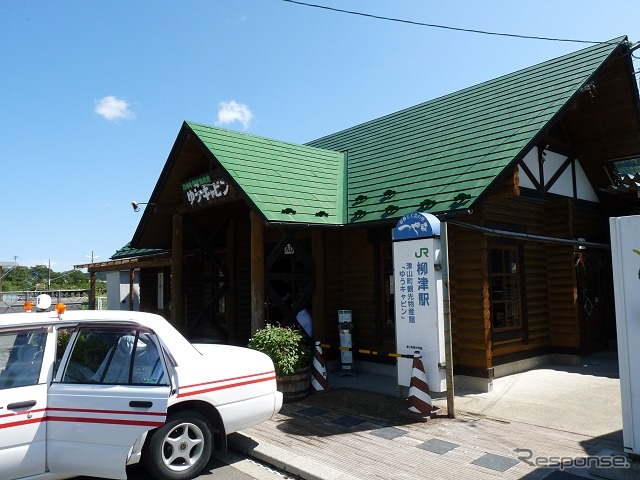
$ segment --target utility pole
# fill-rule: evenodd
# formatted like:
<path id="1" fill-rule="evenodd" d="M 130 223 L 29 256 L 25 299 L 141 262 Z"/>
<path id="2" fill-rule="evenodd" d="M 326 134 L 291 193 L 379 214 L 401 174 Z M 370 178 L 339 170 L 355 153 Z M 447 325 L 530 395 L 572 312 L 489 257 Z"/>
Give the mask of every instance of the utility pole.
<path id="1" fill-rule="evenodd" d="M 86 255 L 86 257 L 91 259 L 91 263 L 94 263 L 94 260 L 100 257 L 99 255 L 95 255 L 95 258 L 94 256 L 94 252 L 92 249 L 90 257 L 89 255 Z"/>

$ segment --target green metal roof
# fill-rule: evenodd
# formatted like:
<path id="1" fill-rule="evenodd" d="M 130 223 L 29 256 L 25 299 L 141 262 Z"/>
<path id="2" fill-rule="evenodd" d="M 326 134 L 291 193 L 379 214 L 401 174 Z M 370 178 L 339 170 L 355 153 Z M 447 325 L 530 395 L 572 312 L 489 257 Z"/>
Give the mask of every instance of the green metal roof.
<path id="1" fill-rule="evenodd" d="M 167 253 L 171 250 L 162 249 L 142 248 L 133 248 L 130 243 L 128 243 L 122 247 L 115 252 L 110 258 L 112 260 L 118 260 L 156 255 Z"/>
<path id="2" fill-rule="evenodd" d="M 501 175 L 509 165 L 516 161 L 535 145 L 546 128 L 572 100 L 626 37 L 609 41 L 415 106 L 313 141 L 308 145 L 347 153 L 348 176 L 347 223 L 377 221 L 388 218 L 397 218 L 412 211 L 421 210 L 436 213 L 471 207 Z"/>
<path id="3" fill-rule="evenodd" d="M 220 165 L 237 184 L 251 203 L 261 211 L 269 222 L 294 222 L 339 225 L 345 223 L 344 192 L 344 155 L 339 152 L 285 142 L 186 121 L 188 126 L 213 155 Z"/>
<path id="4" fill-rule="evenodd" d="M 543 141 L 543 137 L 580 94 L 580 89 L 592 80 L 627 37 L 620 37 L 412 107 L 301 145 L 290 143 L 186 121 L 180 135 L 191 131 L 238 189 L 244 199 L 264 216 L 267 221 L 327 225 L 341 225 L 368 222 L 391 221 L 416 210 L 440 213 L 472 208 L 534 146 Z M 152 210 L 146 209 L 134 237 L 133 245 L 157 243 L 157 239 L 141 243 L 142 233 L 146 228 L 157 228 L 158 224 L 151 224 Z M 157 201 L 177 158 L 172 151 L 150 201 Z"/>

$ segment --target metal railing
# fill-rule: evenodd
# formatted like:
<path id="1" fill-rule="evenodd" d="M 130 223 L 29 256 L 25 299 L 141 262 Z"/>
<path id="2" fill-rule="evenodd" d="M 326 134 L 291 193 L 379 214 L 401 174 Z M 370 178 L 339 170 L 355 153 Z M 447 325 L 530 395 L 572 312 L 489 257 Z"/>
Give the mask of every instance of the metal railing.
<path id="1" fill-rule="evenodd" d="M 49 290 L 27 291 L 20 291 L 0 292 L 0 314 L 9 313 L 18 313 L 24 311 L 24 303 L 28 300 L 32 301 L 35 308 L 35 301 L 38 295 L 46 294 L 52 297 L 52 305 L 59 303 L 63 303 L 67 306 L 67 310 L 80 310 L 89 308 L 89 296 L 90 290 L 73 289 L 75 290 Z"/>

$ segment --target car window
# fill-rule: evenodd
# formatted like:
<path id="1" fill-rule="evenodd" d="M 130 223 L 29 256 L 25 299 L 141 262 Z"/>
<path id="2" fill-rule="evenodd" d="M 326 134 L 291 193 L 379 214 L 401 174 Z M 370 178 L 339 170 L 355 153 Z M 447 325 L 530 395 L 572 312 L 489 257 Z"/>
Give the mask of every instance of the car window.
<path id="1" fill-rule="evenodd" d="M 74 327 L 64 327 L 56 329 L 56 354 L 54 366 L 53 371 L 53 378 L 55 378 L 64 353 L 72 335 L 75 329 Z"/>
<path id="2" fill-rule="evenodd" d="M 47 333 L 45 329 L 4 332 L 0 333 L 0 389 L 12 388 L 37 384 L 42 364 L 43 352 Z"/>
<path id="3" fill-rule="evenodd" d="M 86 327 L 78 330 L 68 364 L 62 378 L 62 382 L 69 383 L 158 385 L 167 383 L 162 361 L 152 334 L 143 330 L 126 328 Z"/>

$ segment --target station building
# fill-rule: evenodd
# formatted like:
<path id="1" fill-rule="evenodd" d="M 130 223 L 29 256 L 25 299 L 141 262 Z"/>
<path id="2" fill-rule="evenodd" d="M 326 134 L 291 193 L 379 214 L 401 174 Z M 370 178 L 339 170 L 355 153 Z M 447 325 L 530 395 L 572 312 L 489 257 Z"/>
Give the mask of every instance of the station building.
<path id="1" fill-rule="evenodd" d="M 338 346 L 338 310 L 352 311 L 354 347 L 392 353 L 396 349 L 391 229 L 405 213 L 427 211 L 447 223 L 454 372 L 460 383 L 481 390 L 490 390 L 493 378 L 537 365 L 555 355 L 575 357 L 608 348 L 616 337 L 608 217 L 639 213 L 640 107 L 631 54 L 634 48 L 623 36 L 299 145 L 190 122 L 182 125 L 131 241 L 107 262 L 89 265 L 90 271 L 115 270 L 128 282 L 129 307 L 162 314 L 190 338 L 245 344 L 252 332 L 269 322 L 290 324 L 303 307 L 311 312 L 315 339 Z M 357 361 L 382 368 L 395 361 L 392 357 L 356 355 Z"/>

